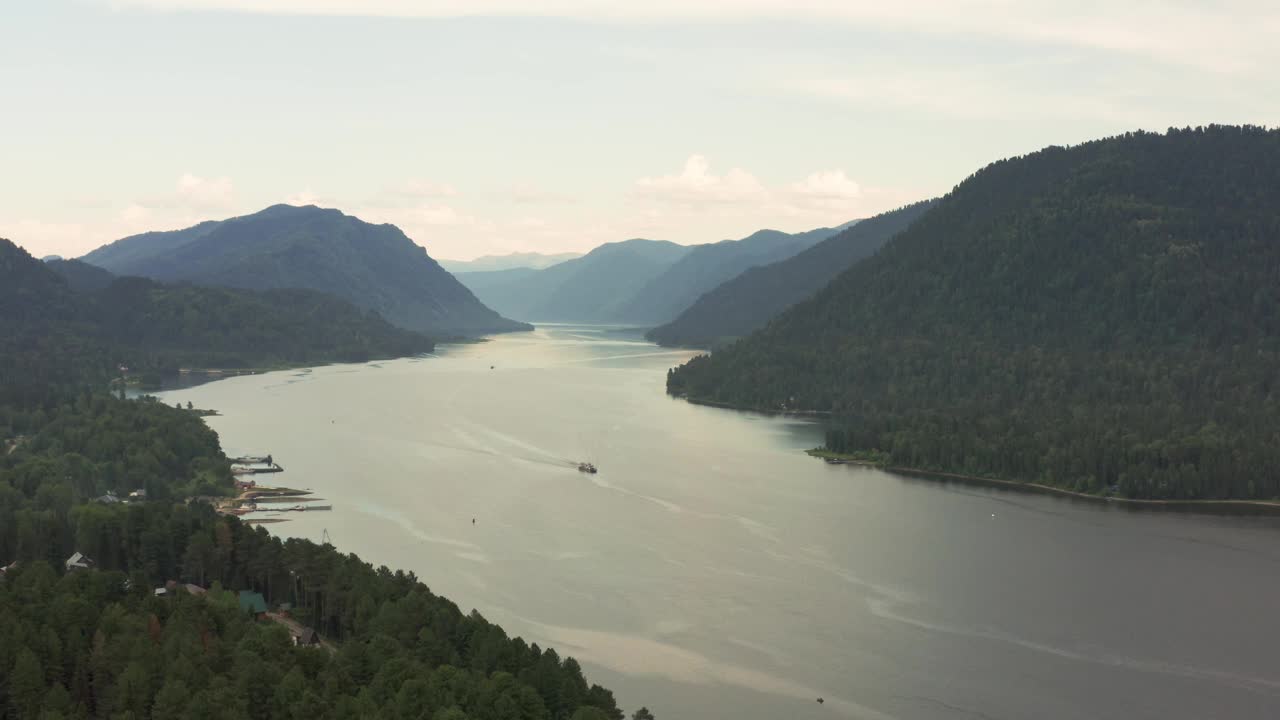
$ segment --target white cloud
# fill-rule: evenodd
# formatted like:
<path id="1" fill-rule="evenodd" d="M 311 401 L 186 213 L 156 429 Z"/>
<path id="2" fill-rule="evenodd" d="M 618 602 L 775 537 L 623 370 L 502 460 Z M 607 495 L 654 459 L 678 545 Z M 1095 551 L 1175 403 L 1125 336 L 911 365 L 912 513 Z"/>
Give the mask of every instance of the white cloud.
<path id="1" fill-rule="evenodd" d="M 234 204 L 234 185 L 228 177 L 204 178 L 185 172 L 178 180 L 173 205 L 188 207 L 214 209 L 224 209 Z"/>
<path id="2" fill-rule="evenodd" d="M 325 206 L 330 205 L 309 188 L 292 193 L 287 196 L 284 201 L 286 204 L 298 206 L 306 206 L 310 205 Z"/>
<path id="3" fill-rule="evenodd" d="M 1205 0 L 1173 3 L 1166 0 L 1135 0 L 1119 3 L 1090 0 L 820 0 L 723 0 L 696 2 L 685 0 L 648 0 L 644 2 L 604 2 L 597 0 L 442 0 L 98 0 L 113 7 L 161 10 L 217 10 L 273 14 L 419 17 L 531 16 L 577 18 L 607 22 L 652 21 L 708 22 L 771 19 L 839 22 L 859 27 L 944 35 L 974 35 L 1027 43 L 1080 47 L 1140 56 L 1176 65 L 1190 65 L 1225 72 L 1264 68 L 1277 57 L 1273 37 L 1280 32 L 1280 10 L 1272 0 Z"/>
<path id="4" fill-rule="evenodd" d="M 886 210 L 884 192 L 866 190 L 842 169 L 816 171 L 797 181 L 770 187 L 745 170 L 735 167 L 721 175 L 715 174 L 705 156 L 696 154 L 689 157 L 679 173 L 639 179 L 636 183 L 637 216 L 643 218 L 644 226 L 655 229 L 675 225 L 694 216 L 729 217 L 767 225 L 775 218 L 786 218 L 798 221 L 808 218 L 816 225 L 832 222 L 842 223 L 870 210 Z"/>
<path id="5" fill-rule="evenodd" d="M 127 236 L 144 232 L 185 228 L 208 219 L 227 217 L 240 209 L 232 180 L 226 177 L 205 178 L 191 173 L 184 173 L 174 182 L 173 190 L 129 202 L 121 206 L 95 201 L 82 204 L 82 209 L 92 208 L 99 218 L 73 223 L 47 222 L 39 219 L 21 218 L 0 222 L 0 237 L 7 233 L 13 241 L 40 255 L 54 253 L 69 257 L 76 257 L 103 245 Z"/>
<path id="6" fill-rule="evenodd" d="M 636 182 L 637 191 L 657 200 L 693 206 L 701 206 L 711 204 L 732 204 L 757 200 L 768 194 L 765 187 L 751 174 L 739 168 L 732 168 L 722 175 L 716 175 L 711 172 L 709 163 L 704 156 L 695 154 L 689 157 L 678 174 L 642 178 Z"/>

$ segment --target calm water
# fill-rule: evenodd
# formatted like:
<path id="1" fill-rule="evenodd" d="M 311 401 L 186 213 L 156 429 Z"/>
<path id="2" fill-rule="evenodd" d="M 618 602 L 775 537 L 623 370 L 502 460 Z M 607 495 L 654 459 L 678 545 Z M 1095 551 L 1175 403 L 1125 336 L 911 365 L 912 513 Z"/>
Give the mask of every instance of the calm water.
<path id="1" fill-rule="evenodd" d="M 1057 498 L 904 478 L 872 470 L 825 465 L 800 452 L 820 442 L 820 429 L 807 423 L 694 406 L 663 395 L 663 372 L 686 358 L 619 333 L 587 328 L 550 327 L 481 344 L 443 348 L 438 357 L 242 377 L 165 393 L 164 398 L 222 411 L 210 421 L 229 453 L 271 451 L 287 469 L 280 482 L 313 489 L 336 506 L 332 512 L 294 513 L 271 531 L 318 540 L 326 528 L 336 545 L 373 562 L 413 570 L 436 591 L 501 623 L 508 631 L 579 657 L 591 681 L 610 686 L 628 712 L 645 703 L 663 720 L 702 718 L 1280 718 L 1280 519 L 1135 512 Z M 590 460 L 601 467 L 596 477 L 578 473 L 570 460 Z"/>

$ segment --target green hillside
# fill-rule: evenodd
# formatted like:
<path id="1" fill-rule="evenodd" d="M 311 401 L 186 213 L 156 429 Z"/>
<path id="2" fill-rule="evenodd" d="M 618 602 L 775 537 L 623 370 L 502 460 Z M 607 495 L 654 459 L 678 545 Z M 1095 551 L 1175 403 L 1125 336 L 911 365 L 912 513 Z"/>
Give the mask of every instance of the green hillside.
<path id="1" fill-rule="evenodd" d="M 5 393 L 40 396 L 56 385 L 103 386 L 120 363 L 132 369 L 133 374 L 154 377 L 183 366 L 241 368 L 356 361 L 419 354 L 434 349 L 430 338 L 391 325 L 376 315 L 337 298 L 309 290 L 250 291 L 163 284 L 137 277 L 120 278 L 98 291 L 77 292 L 55 270 L 7 240 L 0 240 L 0 347 L 6 362 L 0 363 L 0 402 Z"/>
<path id="2" fill-rule="evenodd" d="M 698 400 L 758 409 L 826 411 L 837 417 L 827 442 L 832 451 L 882 451 L 894 465 L 1046 483 L 1060 487 L 1146 498 L 1275 498 L 1280 490 L 1280 210 L 1280 130 L 1218 126 L 1159 134 L 1137 133 L 997 162 L 970 177 L 876 255 L 850 268 L 815 297 L 792 308 L 755 335 L 670 373 L 668 391 Z"/>

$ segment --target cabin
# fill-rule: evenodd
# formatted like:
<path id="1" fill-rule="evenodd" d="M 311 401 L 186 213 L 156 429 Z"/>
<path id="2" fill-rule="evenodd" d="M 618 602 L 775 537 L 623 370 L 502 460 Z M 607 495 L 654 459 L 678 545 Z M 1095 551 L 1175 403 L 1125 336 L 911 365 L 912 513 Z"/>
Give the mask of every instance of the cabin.
<path id="1" fill-rule="evenodd" d="M 4 582 L 9 573 L 18 567 L 18 561 L 15 560 L 8 565 L 0 568 L 0 583 Z"/>
<path id="2" fill-rule="evenodd" d="M 280 612 L 267 614 L 267 618 L 285 627 L 288 631 L 295 646 L 302 647 L 310 647 L 319 646 L 321 642 L 319 635 L 314 629 L 304 626 L 289 617 L 288 612 L 282 606 Z"/>
<path id="3" fill-rule="evenodd" d="M 130 501 L 136 501 L 138 502 L 145 501 L 147 497 L 147 493 L 145 489 L 138 489 L 129 493 L 128 497 Z"/>
<path id="4" fill-rule="evenodd" d="M 263 619 L 267 613 L 267 605 L 265 599 L 261 593 L 245 590 L 239 591 L 239 605 L 242 611 L 252 614 L 257 619 Z"/>
<path id="5" fill-rule="evenodd" d="M 92 570 L 96 563 L 91 559 L 79 552 L 75 552 L 64 562 L 65 568 L 68 572 L 76 570 Z"/>
<path id="6" fill-rule="evenodd" d="M 319 637 L 314 629 L 300 626 L 296 632 L 291 630 L 291 634 L 295 646 L 306 647 L 317 646 L 321 643 Z"/>
<path id="7" fill-rule="evenodd" d="M 122 502 L 121 499 L 116 496 L 113 491 L 109 491 L 109 492 L 94 499 L 94 502 L 101 504 L 108 505 L 117 504 Z"/>

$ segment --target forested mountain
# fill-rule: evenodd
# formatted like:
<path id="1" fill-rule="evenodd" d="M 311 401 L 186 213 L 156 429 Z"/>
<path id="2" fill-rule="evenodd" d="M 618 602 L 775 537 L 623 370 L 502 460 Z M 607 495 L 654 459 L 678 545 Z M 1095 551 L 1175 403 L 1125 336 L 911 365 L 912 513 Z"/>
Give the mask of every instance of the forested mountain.
<path id="1" fill-rule="evenodd" d="M 90 292 L 103 289 L 110 285 L 115 279 L 114 275 L 108 271 L 93 265 L 77 260 L 66 260 L 60 259 L 44 259 L 45 264 L 64 278 L 70 287 L 77 292 Z"/>
<path id="2" fill-rule="evenodd" d="M 76 294 L 62 277 L 8 241 L 0 241 L 0 718 L 145 718 L 422 717 L 443 720 L 622 720 L 611 692 L 587 683 L 577 662 L 507 635 L 474 612 L 468 615 L 409 574 L 371 565 L 326 545 L 277 538 L 187 498 L 232 494 L 230 467 L 214 433 L 196 414 L 149 399 L 119 400 L 105 391 L 116 362 L 149 365 L 184 357 L 242 352 L 255 360 L 289 352 L 334 353 L 345 347 L 384 348 L 401 341 L 419 345 L 430 342 L 336 298 L 305 290 L 251 291 L 162 285 L 140 278 L 121 278 L 102 291 Z M 261 603 L 273 612 L 287 602 L 293 621 L 316 629 L 325 641 L 320 647 L 299 647 L 284 626 L 242 607 L 236 593 L 261 593 Z M 120 503 L 118 498 L 145 489 L 145 500 Z"/>
<path id="3" fill-rule="evenodd" d="M 750 268 L 702 295 L 673 320 L 647 333 L 649 339 L 662 345 L 711 347 L 750 334 L 787 308 L 812 295 L 855 262 L 871 255 L 893 236 L 908 226 L 932 205 L 932 200 L 911 205 L 858 222 L 791 257 L 769 264 Z"/>
<path id="4" fill-rule="evenodd" d="M 487 304 L 505 315 L 531 321 L 616 322 L 618 308 L 647 282 L 663 272 L 689 251 L 687 247 L 664 241 L 633 239 L 602 245 L 581 258 L 570 260 L 530 274 L 511 270 L 498 272 L 500 276 L 488 273 L 464 273 L 458 277 Z"/>
<path id="5" fill-rule="evenodd" d="M 120 275 L 137 275 L 168 282 L 183 281 L 204 285 L 260 290 L 290 288 L 310 289 L 335 294 L 364 309 L 374 310 L 394 325 L 440 337 L 528 329 L 526 325 L 507 320 L 480 303 L 472 294 L 394 225 L 374 225 L 332 209 L 278 205 L 248 216 L 201 224 L 181 231 L 149 233 L 125 238 L 90 253 L 81 259 Z"/>
<path id="6" fill-rule="evenodd" d="M 509 316 L 527 320 L 640 324 L 652 324 L 668 321 L 704 293 L 753 265 L 766 264 L 793 255 L 836 233 L 838 229 L 824 228 L 793 234 L 764 229 L 744 239 L 694 246 L 683 246 L 668 242 L 637 239 L 602 245 L 586 255 L 541 270 L 513 269 L 500 271 L 459 274 L 458 278 L 488 305 Z"/>
<path id="7" fill-rule="evenodd" d="M 805 250 L 837 233 L 837 229 L 821 228 L 801 233 L 790 234 L 774 230 L 761 230 L 743 239 L 695 246 L 663 273 L 649 281 L 618 309 L 618 318 L 625 322 L 639 324 L 656 324 L 670 321 L 691 305 L 703 294 L 754 266 L 767 265 Z"/>
<path id="8" fill-rule="evenodd" d="M 447 260 L 438 260 L 440 266 L 454 274 L 466 272 L 488 272 L 520 268 L 541 269 L 563 262 L 581 257 L 582 253 L 568 253 L 548 254 L 529 252 L 525 253 L 512 253 L 504 255 L 486 255 L 469 261 Z"/>
<path id="9" fill-rule="evenodd" d="M 1216 126 L 1157 134 L 1137 133 L 997 162 L 968 178 L 874 256 L 856 264 L 811 299 L 797 305 L 745 340 L 672 371 L 667 389 L 694 399 L 751 408 L 830 411 L 838 417 L 827 444 L 836 451 L 879 451 L 893 465 L 1040 482 L 1067 488 L 1145 498 L 1275 498 L 1280 489 L 1280 202 L 1280 130 Z"/>
<path id="10" fill-rule="evenodd" d="M 103 385 L 121 363 L 144 375 L 173 371 L 182 366 L 241 368 L 393 357 L 429 352 L 434 345 L 423 335 L 392 326 L 376 315 L 337 298 L 309 290 L 250 291 L 190 286 L 172 286 L 137 277 L 119 278 L 100 290 L 77 292 L 53 269 L 59 266 L 39 262 L 8 240 L 0 240 L 0 349 L 5 359 L 0 365 L 0 386 L 37 394 L 67 383 Z"/>

